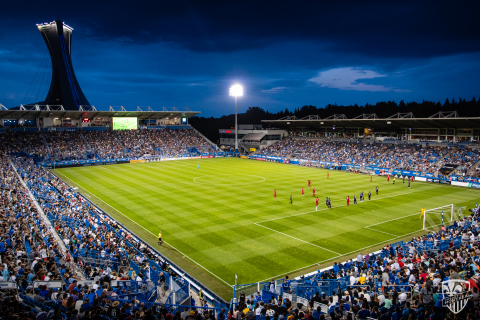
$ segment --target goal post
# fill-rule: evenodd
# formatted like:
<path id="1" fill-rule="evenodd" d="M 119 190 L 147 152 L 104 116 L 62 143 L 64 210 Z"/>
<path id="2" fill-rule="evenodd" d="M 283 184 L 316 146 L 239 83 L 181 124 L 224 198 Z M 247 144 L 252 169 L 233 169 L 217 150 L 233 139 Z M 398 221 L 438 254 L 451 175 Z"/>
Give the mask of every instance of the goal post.
<path id="1" fill-rule="evenodd" d="M 454 205 L 452 204 L 426 210 L 423 216 L 423 230 L 430 228 L 439 226 L 446 225 L 454 220 Z M 460 211 L 459 214 L 460 216 Z"/>

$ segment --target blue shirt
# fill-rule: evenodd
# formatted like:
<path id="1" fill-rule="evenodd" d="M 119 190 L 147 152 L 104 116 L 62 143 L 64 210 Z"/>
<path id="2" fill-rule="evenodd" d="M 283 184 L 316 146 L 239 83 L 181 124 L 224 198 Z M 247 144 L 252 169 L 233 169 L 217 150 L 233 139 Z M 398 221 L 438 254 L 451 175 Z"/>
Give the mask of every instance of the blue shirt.
<path id="1" fill-rule="evenodd" d="M 95 293 L 89 293 L 87 296 L 89 300 L 89 302 L 93 303 L 94 300 L 96 296 Z"/>

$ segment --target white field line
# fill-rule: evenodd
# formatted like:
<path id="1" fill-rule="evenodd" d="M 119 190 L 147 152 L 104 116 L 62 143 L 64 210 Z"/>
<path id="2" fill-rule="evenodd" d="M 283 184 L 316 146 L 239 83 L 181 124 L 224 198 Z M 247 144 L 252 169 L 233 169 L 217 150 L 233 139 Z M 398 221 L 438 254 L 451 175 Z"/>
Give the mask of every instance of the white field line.
<path id="1" fill-rule="evenodd" d="M 395 236 L 397 235 L 389 233 L 382 231 L 371 228 L 365 227 L 363 228 L 373 231 L 382 233 L 393 236 Z"/>
<path id="2" fill-rule="evenodd" d="M 420 215 L 420 213 L 416 213 L 414 214 L 406 215 L 404 216 L 392 219 L 377 223 L 366 226 L 365 228 L 367 228 L 378 225 L 393 221 L 401 219 L 412 216 L 416 215 Z"/>
<path id="3" fill-rule="evenodd" d="M 328 208 L 324 208 L 326 209 L 323 209 L 296 214 L 291 215 L 277 218 L 267 220 L 259 221 L 261 222 L 257 222 L 254 224 L 278 220 L 296 216 L 298 216 L 311 213 L 316 212 L 327 210 L 328 210 Z M 408 193 L 403 193 L 389 196 L 378 198 L 370 200 L 370 201 L 381 200 L 387 198 L 389 198 L 403 195 L 413 193 L 415 192 L 406 192 Z M 332 206 L 332 210 L 333 208 L 346 207 L 346 205 Z M 359 204 L 366 203 L 370 202 L 368 201 L 361 201 L 363 202 L 359 202 Z"/>
<path id="4" fill-rule="evenodd" d="M 165 241 L 162 241 L 172 248 L 187 258 L 206 271 L 230 287 L 234 287 L 231 285 L 221 278 L 188 256 Z M 156 237 L 156 235 L 127 216 L 120 211 L 109 204 L 97 196 L 95 195 L 79 184 L 75 182 L 75 184 L 79 185 L 80 187 L 90 193 L 96 198 L 104 203 L 108 206 L 124 216 L 125 217 L 149 233 Z M 61 173 L 59 173 L 63 176 L 67 178 L 66 176 Z"/>
<path id="5" fill-rule="evenodd" d="M 288 275 L 297 271 L 300 271 L 311 267 L 316 266 L 321 264 L 335 259 L 341 257 L 349 255 L 353 253 L 360 252 L 365 249 L 367 249 L 375 246 L 378 245 L 390 242 L 390 241 L 398 239 L 424 230 L 418 230 L 416 231 L 399 236 L 389 239 L 383 241 L 378 243 L 374 244 L 361 248 L 355 250 L 347 253 L 341 254 L 340 256 L 334 257 L 317 262 L 310 265 L 306 266 L 277 275 L 270 277 L 269 278 L 257 281 L 255 282 L 260 282 L 269 281 L 272 279 L 281 277 L 285 275 Z"/>
<path id="6" fill-rule="evenodd" d="M 110 169 L 106 168 L 103 166 L 97 166 L 100 168 L 108 171 L 112 171 Z"/>
<path id="7" fill-rule="evenodd" d="M 294 237 L 276 230 L 269 228 L 257 223 L 253 223 L 256 225 L 264 228 L 278 233 L 304 243 L 314 246 L 323 250 L 325 250 L 333 253 L 337 255 L 337 257 L 341 256 L 341 254 L 323 247 L 319 246 L 301 239 Z"/>

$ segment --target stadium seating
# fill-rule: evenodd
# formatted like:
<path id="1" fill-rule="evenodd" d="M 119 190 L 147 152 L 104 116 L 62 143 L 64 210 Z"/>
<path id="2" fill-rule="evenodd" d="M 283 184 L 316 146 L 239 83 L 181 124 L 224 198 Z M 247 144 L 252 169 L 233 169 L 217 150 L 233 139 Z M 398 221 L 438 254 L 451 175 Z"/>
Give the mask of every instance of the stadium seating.
<path id="1" fill-rule="evenodd" d="M 154 155 L 173 156 L 186 152 L 210 152 L 211 146 L 191 130 L 140 130 L 135 132 L 74 132 L 6 134 L 0 135 L 0 190 L 2 197 L 0 212 L 0 253 L 2 260 L 1 281 L 15 281 L 17 290 L 0 289 L 0 317 L 7 319 L 21 318 L 56 319 L 123 319 L 129 316 L 136 319 L 223 319 L 227 318 L 259 320 L 282 319 L 291 315 L 295 319 L 349 318 L 364 319 L 400 319 L 400 313 L 405 319 L 444 315 L 453 319 L 453 313 L 442 303 L 447 296 L 441 287 L 441 280 L 461 279 L 469 282 L 473 297 L 477 299 L 480 270 L 480 217 L 478 209 L 441 231 L 388 245 L 379 251 L 358 257 L 291 281 L 280 279 L 272 283 L 265 283 L 261 294 L 227 306 L 212 303 L 206 308 L 195 306 L 190 297 L 189 285 L 160 254 L 49 171 L 34 164 L 44 158 L 72 159 Z M 459 146 L 445 147 L 381 145 L 350 142 L 286 139 L 260 152 L 269 155 L 304 158 L 333 162 L 381 166 L 431 172 L 444 163 L 458 162 L 464 172 L 475 169 L 480 157 L 478 150 Z M 479 306 L 476 300 L 470 300 L 458 319 L 467 319 L 467 314 L 478 314 Z M 158 291 L 161 271 L 166 277 L 165 299 L 159 304 Z M 49 287 L 37 281 L 60 281 L 60 287 Z M 297 297 L 306 299 L 308 303 L 301 305 L 293 303 Z M 433 303 L 428 303 L 426 296 L 432 296 Z M 180 305 L 187 303 L 186 310 Z"/>
<path id="2" fill-rule="evenodd" d="M 287 138 L 261 150 L 257 154 L 277 157 L 292 158 L 352 165 L 373 166 L 388 169 L 396 169 L 419 172 L 424 174 L 436 172 L 444 163 L 451 163 L 460 165 L 454 174 L 465 177 L 461 174 L 469 172 L 471 177 L 479 177 L 478 163 L 480 159 L 480 151 L 475 148 L 467 148 L 463 146 L 425 146 L 409 144 L 389 144 L 385 143 L 379 144 L 371 144 L 366 142 L 352 141 L 339 141 Z"/>

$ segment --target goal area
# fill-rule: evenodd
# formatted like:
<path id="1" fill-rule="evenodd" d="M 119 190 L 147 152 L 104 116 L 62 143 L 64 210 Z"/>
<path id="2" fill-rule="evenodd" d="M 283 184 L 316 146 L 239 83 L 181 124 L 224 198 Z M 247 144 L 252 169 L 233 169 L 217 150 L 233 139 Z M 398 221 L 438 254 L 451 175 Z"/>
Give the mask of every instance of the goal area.
<path id="1" fill-rule="evenodd" d="M 443 226 L 447 226 L 453 223 L 453 221 L 457 218 L 457 214 L 459 219 L 462 212 L 461 207 L 457 207 L 452 204 L 426 210 L 423 216 L 423 230 L 432 230 L 437 231 Z M 463 209 L 466 210 L 466 208 Z"/>

